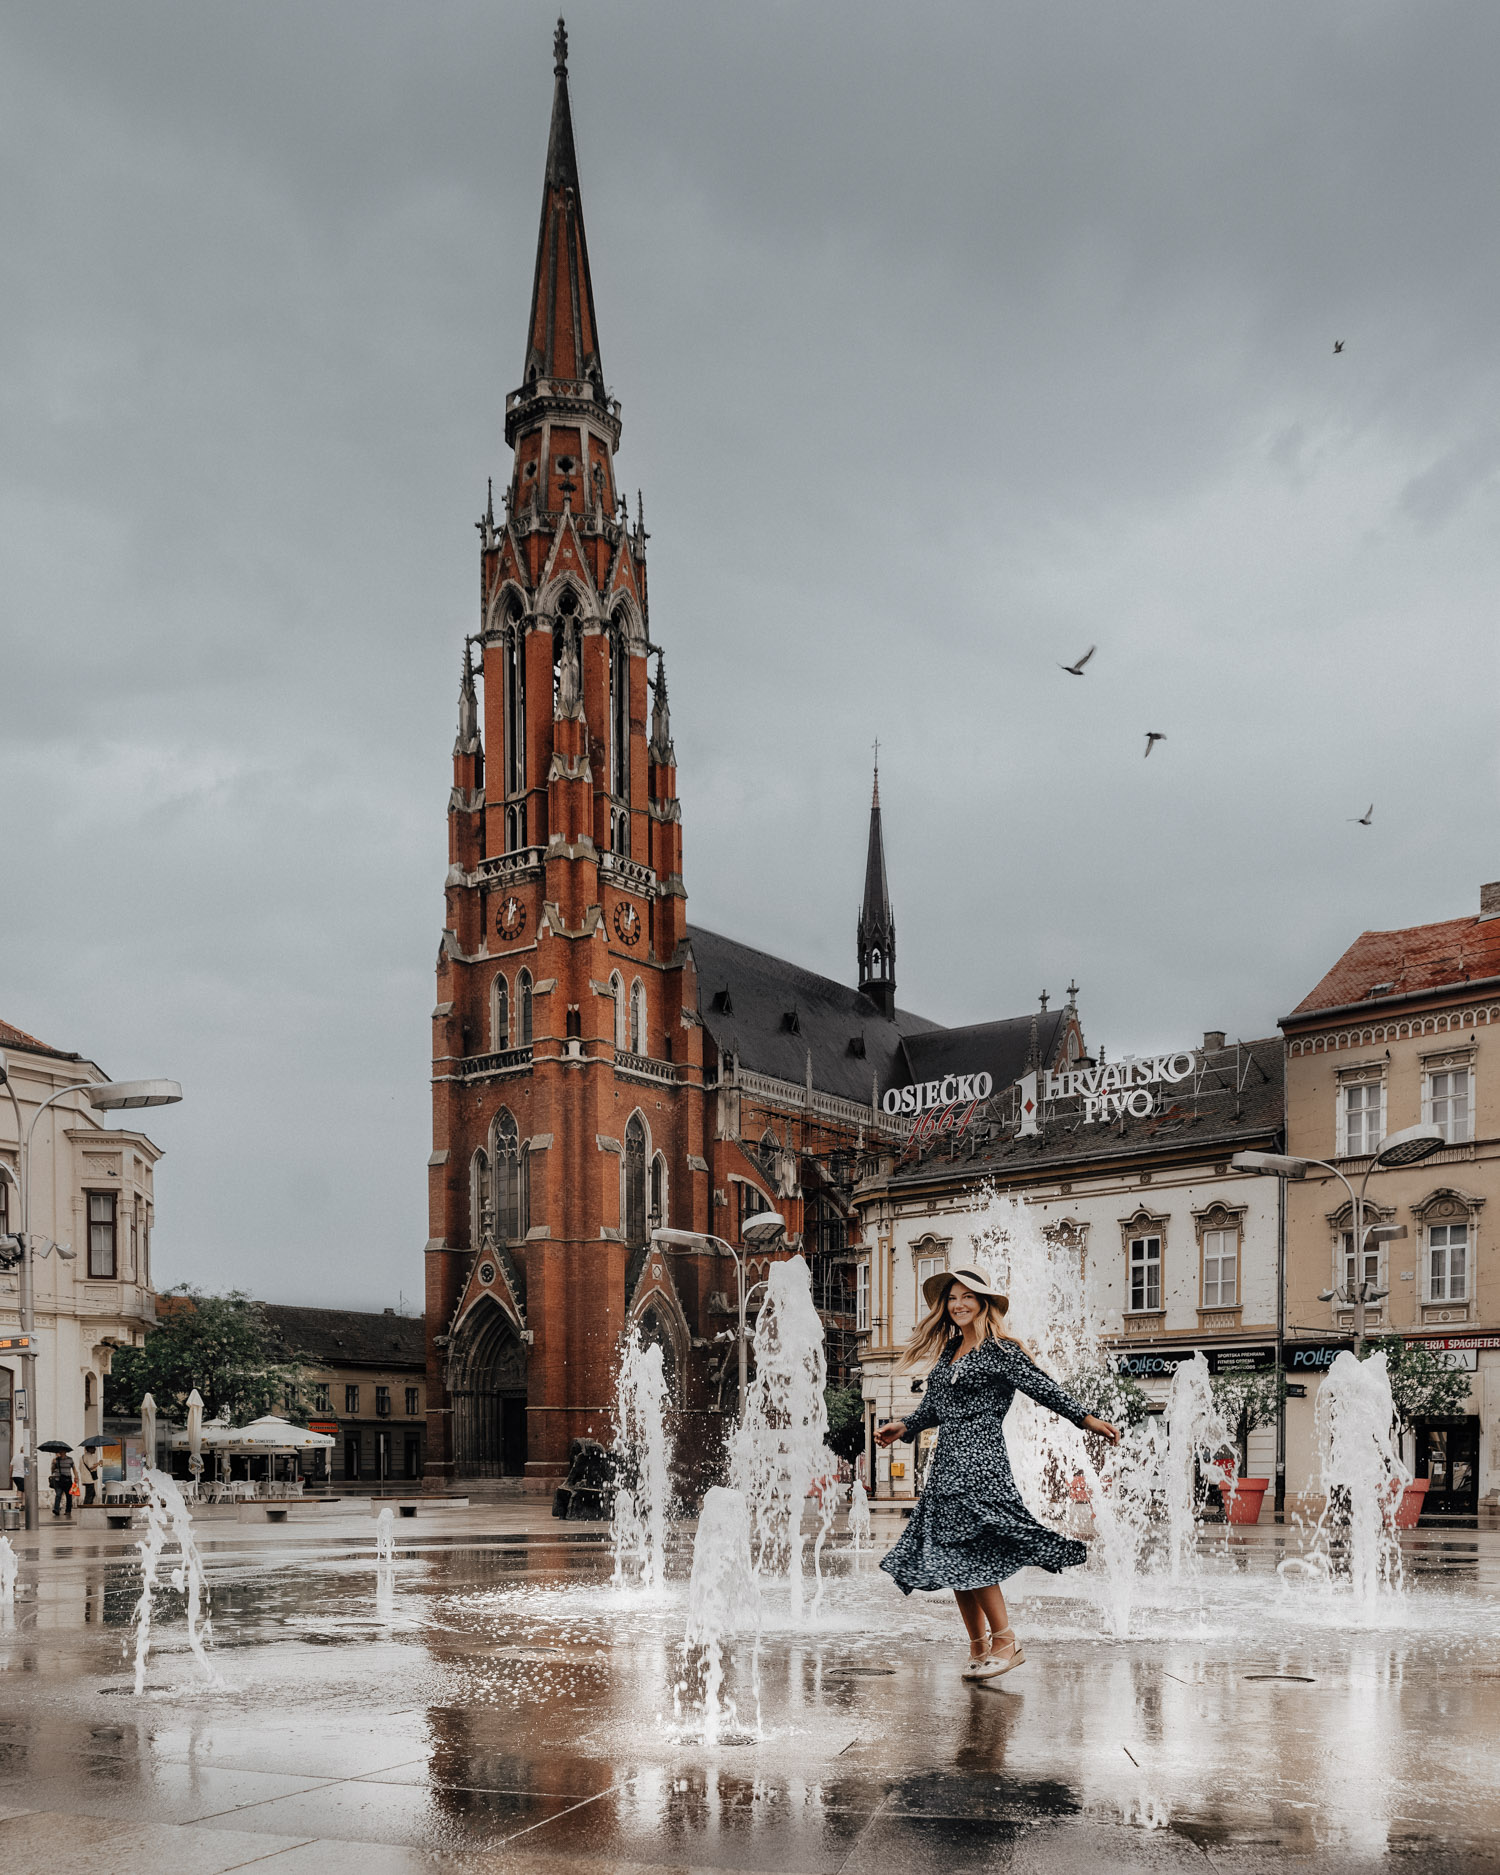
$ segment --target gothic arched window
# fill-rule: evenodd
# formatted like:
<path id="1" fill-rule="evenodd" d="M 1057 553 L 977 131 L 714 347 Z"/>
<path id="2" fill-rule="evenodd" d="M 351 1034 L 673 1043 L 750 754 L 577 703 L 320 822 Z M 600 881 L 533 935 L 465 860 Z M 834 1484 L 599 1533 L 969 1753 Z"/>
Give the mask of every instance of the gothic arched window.
<path id="1" fill-rule="evenodd" d="M 523 796 L 526 787 L 525 732 L 525 674 L 524 667 L 525 633 L 519 605 L 513 597 L 507 607 L 503 659 L 505 723 L 505 793 L 509 796 Z M 512 851 L 525 844 L 525 807 L 523 802 L 507 814 L 507 841 Z"/>
<path id="2" fill-rule="evenodd" d="M 639 1113 L 634 1113 L 627 1125 L 624 1142 L 622 1212 L 623 1229 L 626 1242 L 633 1246 L 643 1245 L 647 1240 L 646 1218 L 647 1214 L 647 1139 L 645 1125 Z"/>
<path id="3" fill-rule="evenodd" d="M 497 1052 L 508 1048 L 510 1031 L 508 986 L 504 974 L 497 974 L 492 985 L 492 1050 Z"/>
<path id="4" fill-rule="evenodd" d="M 614 1043 L 617 1049 L 624 1049 L 627 1044 L 627 1006 L 623 981 L 619 973 L 615 971 L 610 978 L 610 991 L 614 1012 Z"/>
<path id="5" fill-rule="evenodd" d="M 649 1222 L 652 1229 L 664 1227 L 667 1223 L 666 1209 L 667 1205 L 667 1168 L 665 1158 L 658 1152 L 651 1161 L 649 1199 Z"/>
<path id="6" fill-rule="evenodd" d="M 646 996 L 643 982 L 638 978 L 632 987 L 630 1014 L 630 1048 L 633 1053 L 644 1056 L 647 1052 Z"/>
<path id="7" fill-rule="evenodd" d="M 491 1227 L 491 1186 L 489 1157 L 482 1147 L 474 1152 L 471 1162 L 470 1195 L 470 1245 L 475 1250 L 480 1248 Z"/>
<path id="8" fill-rule="evenodd" d="M 610 791 L 619 802 L 629 800 L 630 710 L 630 661 L 625 614 L 615 614 L 610 635 L 610 698 L 611 712 Z"/>
<path id="9" fill-rule="evenodd" d="M 533 986 L 530 972 L 522 968 L 517 977 L 517 1011 L 518 1023 L 517 1046 L 530 1046 L 533 1040 Z"/>
<path id="10" fill-rule="evenodd" d="M 511 1244 L 520 1240 L 520 1157 L 517 1123 L 508 1110 L 502 1108 L 494 1120 L 491 1133 L 494 1191 L 494 1236 L 502 1243 Z"/>

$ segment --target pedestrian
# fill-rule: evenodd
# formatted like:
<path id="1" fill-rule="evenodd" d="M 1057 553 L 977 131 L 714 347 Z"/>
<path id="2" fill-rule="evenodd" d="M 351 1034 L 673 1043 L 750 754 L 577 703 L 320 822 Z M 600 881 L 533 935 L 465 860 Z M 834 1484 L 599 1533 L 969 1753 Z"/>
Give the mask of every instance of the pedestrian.
<path id="1" fill-rule="evenodd" d="M 987 1681 L 1022 1665 L 1025 1657 L 1010 1626 L 1000 1583 L 1024 1566 L 1060 1571 L 1086 1561 L 1085 1545 L 1047 1529 L 1031 1516 L 1013 1480 L 1002 1423 L 1018 1390 L 1083 1429 L 1118 1443 L 1118 1429 L 1086 1411 L 1038 1366 L 1029 1349 L 1005 1327 L 1009 1301 L 980 1270 L 964 1268 L 928 1277 L 922 1293 L 929 1310 L 904 1350 L 897 1370 L 931 1362 L 922 1403 L 909 1417 L 882 1425 L 874 1436 L 881 1446 L 913 1438 L 926 1427 L 940 1427 L 937 1449 L 913 1516 L 880 1565 L 907 1595 L 913 1590 L 952 1589 L 971 1644 L 964 1678 Z"/>
<path id="2" fill-rule="evenodd" d="M 27 1449 L 24 1443 L 19 1443 L 13 1453 L 11 1466 L 14 1489 L 24 1497 L 28 1459 Z"/>
<path id="3" fill-rule="evenodd" d="M 68 1452 L 59 1452 L 54 1456 L 49 1475 L 49 1484 L 53 1494 L 53 1504 L 52 1513 L 55 1518 L 62 1514 L 71 1519 L 72 1511 L 72 1492 L 74 1477 L 72 1459 Z"/>
<path id="4" fill-rule="evenodd" d="M 97 1448 L 86 1446 L 82 1450 L 80 1462 L 83 1486 L 83 1507 L 94 1505 L 101 1464 L 100 1454 Z"/>

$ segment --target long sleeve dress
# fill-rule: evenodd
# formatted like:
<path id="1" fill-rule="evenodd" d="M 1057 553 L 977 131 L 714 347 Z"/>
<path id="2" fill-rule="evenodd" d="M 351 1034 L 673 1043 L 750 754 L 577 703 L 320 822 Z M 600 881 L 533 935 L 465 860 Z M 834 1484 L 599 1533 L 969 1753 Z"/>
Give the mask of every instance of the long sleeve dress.
<path id="1" fill-rule="evenodd" d="M 956 1364 L 951 1346 L 930 1372 L 920 1407 L 903 1421 L 909 1440 L 931 1425 L 942 1429 L 925 1486 L 904 1532 L 880 1564 L 902 1590 L 971 1590 L 999 1583 L 1027 1565 L 1058 1572 L 1086 1561 L 1086 1546 L 1042 1526 L 1031 1516 L 1014 1483 L 1002 1423 L 1018 1390 L 1080 1427 L 1087 1412 L 1014 1343 L 987 1338 Z"/>

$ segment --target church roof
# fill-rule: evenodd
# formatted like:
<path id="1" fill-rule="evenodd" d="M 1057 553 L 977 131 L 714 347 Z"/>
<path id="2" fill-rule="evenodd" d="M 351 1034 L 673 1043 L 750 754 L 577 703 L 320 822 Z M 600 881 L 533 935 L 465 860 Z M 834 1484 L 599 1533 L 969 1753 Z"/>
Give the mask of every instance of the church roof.
<path id="1" fill-rule="evenodd" d="M 910 1078 L 902 1051 L 905 1038 L 937 1030 L 929 1020 L 900 1009 L 888 1020 L 868 996 L 793 963 L 695 926 L 687 928 L 698 976 L 699 1014 L 721 1056 L 734 1053 L 746 1069 L 794 1084 L 803 1084 L 810 1056 L 814 1088 L 868 1106 L 877 1082 L 880 1093 Z"/>
<path id="2" fill-rule="evenodd" d="M 905 1038 L 904 1046 L 913 1081 L 923 1081 L 988 1071 L 996 1093 L 1026 1073 L 1032 1044 L 1032 1017 L 1028 1015 L 948 1029 L 935 1029 Z M 1035 1017 L 1038 1064 L 1053 1067 L 1068 1012 L 1064 1009 L 1041 1011 Z"/>

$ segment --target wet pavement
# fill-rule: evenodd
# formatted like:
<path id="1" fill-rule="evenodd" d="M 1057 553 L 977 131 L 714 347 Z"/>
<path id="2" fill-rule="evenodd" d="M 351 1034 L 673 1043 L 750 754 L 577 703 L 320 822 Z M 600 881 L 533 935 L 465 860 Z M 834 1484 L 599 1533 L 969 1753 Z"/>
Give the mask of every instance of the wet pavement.
<path id="1" fill-rule="evenodd" d="M 400 1522 L 394 1568 L 377 1573 L 370 1517 L 274 1527 L 202 1519 L 219 1684 L 205 1684 L 185 1645 L 180 1598 L 164 1592 L 144 1697 L 132 1693 L 129 1617 L 141 1576 L 129 1533 L 54 1531 L 13 1539 L 22 1567 L 13 1625 L 0 1628 L 0 1866 L 36 1875 L 132 1870 L 201 1875 L 234 1869 L 391 1875 L 442 1870 L 693 1869 L 919 1875 L 929 1870 L 1500 1870 L 1500 1533 L 1418 1532 L 1406 1542 L 1408 1593 L 1367 1627 L 1336 1594 L 1279 1579 L 1275 1565 L 1295 1531 L 1206 1532 L 1196 1576 L 1143 1593 L 1127 1640 L 1110 1638 L 1087 1576 L 1017 1578 L 1011 1607 L 1029 1662 L 986 1688 L 959 1679 L 965 1648 L 949 1601 L 898 1595 L 867 1553 L 826 1555 L 823 1599 L 794 1622 L 785 1595 L 772 1601 L 760 1643 L 733 1646 L 721 1742 L 708 1746 L 684 1683 L 682 1579 L 660 1600 L 611 1585 L 607 1539 L 596 1528 L 554 1524 L 541 1506 L 510 1502 Z M 685 1580 L 691 1549 L 683 1538 L 672 1573 Z M 877 1552 L 899 1526 L 876 1517 Z"/>

